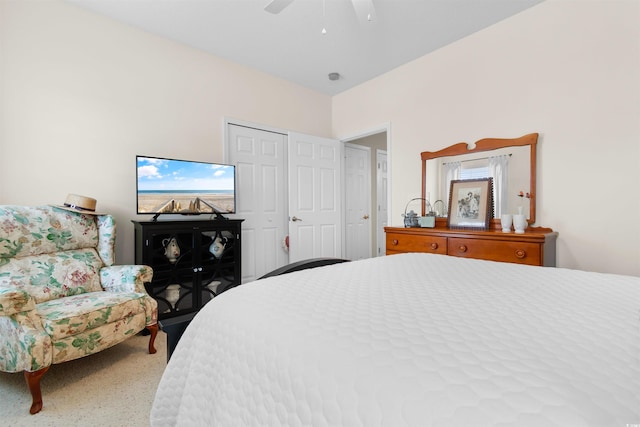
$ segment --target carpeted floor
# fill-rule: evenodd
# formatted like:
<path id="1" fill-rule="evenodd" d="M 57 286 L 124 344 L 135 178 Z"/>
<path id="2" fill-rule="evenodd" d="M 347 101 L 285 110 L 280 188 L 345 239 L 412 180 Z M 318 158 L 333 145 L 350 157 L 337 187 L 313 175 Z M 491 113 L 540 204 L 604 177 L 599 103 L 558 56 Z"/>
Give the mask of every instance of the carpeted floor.
<path id="1" fill-rule="evenodd" d="M 149 337 L 139 335 L 108 349 L 93 355 L 61 364 L 52 366 L 42 379 L 42 389 L 44 406 L 41 412 L 35 415 L 30 415 L 31 396 L 22 373 L 14 374 L 0 372 L 0 425 L 9 426 L 92 426 L 96 427 L 135 426 L 148 426 L 150 411 L 156 389 L 166 365 L 166 335 L 160 331 L 156 340 L 157 354 L 150 355 L 147 350 Z"/>

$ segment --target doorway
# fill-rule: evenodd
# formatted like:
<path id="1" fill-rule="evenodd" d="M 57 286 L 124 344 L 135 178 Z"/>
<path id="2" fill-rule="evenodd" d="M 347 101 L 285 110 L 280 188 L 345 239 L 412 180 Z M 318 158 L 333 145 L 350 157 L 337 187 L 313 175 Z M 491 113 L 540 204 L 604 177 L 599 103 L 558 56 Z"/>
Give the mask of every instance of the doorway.
<path id="1" fill-rule="evenodd" d="M 346 254 L 356 253 L 357 254 L 365 252 L 369 257 L 382 256 L 386 253 L 384 228 L 388 223 L 388 207 L 390 202 L 388 188 L 388 164 L 387 159 L 389 142 L 388 127 L 348 139 L 343 139 L 342 142 L 358 146 L 367 147 L 369 152 L 370 178 L 365 189 L 368 193 L 366 198 L 370 201 L 369 214 L 365 213 L 361 217 L 368 216 L 368 228 L 370 239 L 359 238 L 345 241 Z M 359 208 L 355 205 L 361 199 L 347 196 L 345 200 L 345 212 L 353 212 Z M 355 244 L 362 245 L 365 241 L 369 248 L 349 248 Z M 349 219 L 345 217 L 346 227 L 355 227 L 355 223 L 349 224 Z"/>

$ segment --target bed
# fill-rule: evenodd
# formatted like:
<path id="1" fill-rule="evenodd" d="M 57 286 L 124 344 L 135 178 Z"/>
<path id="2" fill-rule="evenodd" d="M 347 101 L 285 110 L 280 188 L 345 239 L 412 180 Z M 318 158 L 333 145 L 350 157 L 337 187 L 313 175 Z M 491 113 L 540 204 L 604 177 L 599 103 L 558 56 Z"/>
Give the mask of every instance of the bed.
<path id="1" fill-rule="evenodd" d="M 314 268 L 248 283 L 220 295 L 202 309 L 187 328 L 160 381 L 151 412 L 151 426 L 244 425 L 341 426 L 627 426 L 640 424 L 640 278 L 635 277 L 503 263 L 430 254 L 409 253 Z"/>

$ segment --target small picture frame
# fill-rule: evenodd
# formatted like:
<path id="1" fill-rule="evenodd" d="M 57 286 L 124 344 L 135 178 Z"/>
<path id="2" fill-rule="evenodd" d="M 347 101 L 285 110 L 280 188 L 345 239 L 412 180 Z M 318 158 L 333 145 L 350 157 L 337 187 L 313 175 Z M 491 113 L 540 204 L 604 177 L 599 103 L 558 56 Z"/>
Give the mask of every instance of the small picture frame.
<path id="1" fill-rule="evenodd" d="M 492 178 L 482 178 L 484 179 L 452 180 L 450 186 L 448 218 L 448 227 L 454 229 L 466 229 L 485 230 L 489 228 L 491 219 L 493 215 L 493 182 Z"/>

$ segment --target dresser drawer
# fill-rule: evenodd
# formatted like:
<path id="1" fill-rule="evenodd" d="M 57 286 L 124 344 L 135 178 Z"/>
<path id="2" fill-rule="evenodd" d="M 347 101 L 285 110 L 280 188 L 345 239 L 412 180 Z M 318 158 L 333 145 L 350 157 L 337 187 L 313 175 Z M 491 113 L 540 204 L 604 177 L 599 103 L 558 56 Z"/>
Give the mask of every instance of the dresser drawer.
<path id="1" fill-rule="evenodd" d="M 541 245 L 537 243 L 517 242 L 511 242 L 491 240 L 474 239 L 456 238 L 450 237 L 448 243 L 448 255 L 497 261 L 534 265 L 542 265 L 541 252 L 542 252 Z"/>
<path id="2" fill-rule="evenodd" d="M 386 247 L 387 253 L 410 252 L 422 252 L 443 254 L 447 253 L 447 237 L 412 235 L 397 233 L 392 233 L 386 232 Z"/>

